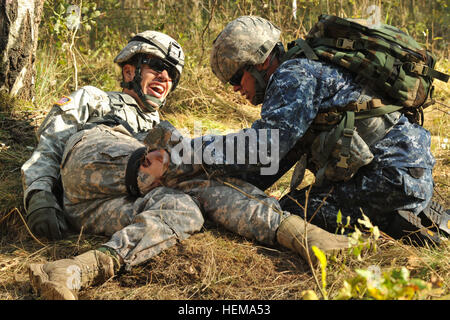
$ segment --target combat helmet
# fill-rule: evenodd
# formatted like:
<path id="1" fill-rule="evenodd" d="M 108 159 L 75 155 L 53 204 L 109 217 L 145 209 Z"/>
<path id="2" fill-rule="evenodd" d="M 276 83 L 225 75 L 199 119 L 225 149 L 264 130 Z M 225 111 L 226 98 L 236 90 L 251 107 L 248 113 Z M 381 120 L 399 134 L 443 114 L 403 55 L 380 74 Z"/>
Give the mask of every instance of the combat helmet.
<path id="1" fill-rule="evenodd" d="M 265 73 L 256 70 L 253 66 L 264 62 L 275 47 L 283 48 L 281 43 L 279 42 L 281 33 L 280 29 L 267 20 L 263 18 L 255 16 L 242 16 L 227 24 L 227 25 L 217 37 L 213 43 L 210 59 L 211 68 L 213 73 L 218 77 L 221 82 L 225 83 L 229 82 L 236 73 L 244 67 L 248 67 L 249 72 L 254 76 L 256 80 L 257 90 L 253 104 L 257 104 L 261 103 L 264 96 L 265 88 L 267 84 L 264 79 Z"/>
<path id="2" fill-rule="evenodd" d="M 171 71 L 170 73 L 172 80 L 172 90 L 174 90 L 178 84 L 184 65 L 185 56 L 180 44 L 169 36 L 161 32 L 148 30 L 140 33 L 131 38 L 128 43 L 119 53 L 113 61 L 121 66 L 132 59 L 137 54 L 147 54 L 160 58 L 163 63 L 163 67 Z M 150 95 L 144 95 L 140 84 L 141 80 L 141 65 L 146 62 L 142 55 L 140 57 L 136 63 L 136 70 L 134 79 L 129 82 L 121 82 L 122 87 L 134 90 L 145 105 L 150 110 L 154 109 L 145 101 L 148 99 L 154 102 L 160 107 L 164 106 L 164 102 Z"/>

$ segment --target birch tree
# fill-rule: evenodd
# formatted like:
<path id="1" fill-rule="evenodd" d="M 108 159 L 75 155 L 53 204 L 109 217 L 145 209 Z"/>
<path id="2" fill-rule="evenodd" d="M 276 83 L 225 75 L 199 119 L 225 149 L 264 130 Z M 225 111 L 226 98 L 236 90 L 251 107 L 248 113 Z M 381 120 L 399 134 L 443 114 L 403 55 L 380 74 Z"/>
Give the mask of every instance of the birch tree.
<path id="1" fill-rule="evenodd" d="M 35 70 L 34 65 L 36 57 L 36 53 L 38 37 L 38 30 L 43 8 L 44 0 L 0 0 L 0 90 L 8 92 L 11 96 L 15 96 L 32 101 L 34 95 Z"/>

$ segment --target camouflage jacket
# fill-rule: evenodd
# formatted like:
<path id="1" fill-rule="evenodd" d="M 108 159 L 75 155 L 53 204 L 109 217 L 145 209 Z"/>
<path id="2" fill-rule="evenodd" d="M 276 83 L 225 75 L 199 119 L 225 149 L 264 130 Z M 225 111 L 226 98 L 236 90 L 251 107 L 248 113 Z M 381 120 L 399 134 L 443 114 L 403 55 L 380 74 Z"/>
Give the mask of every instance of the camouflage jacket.
<path id="1" fill-rule="evenodd" d="M 283 159 L 287 154 L 305 134 L 320 111 L 327 111 L 334 107 L 342 107 L 357 101 L 363 94 L 363 88 L 355 80 L 353 75 L 341 68 L 324 62 L 307 60 L 301 58 L 286 61 L 273 73 L 269 81 L 261 111 L 261 118 L 255 121 L 250 128 L 240 131 L 244 135 L 253 129 L 256 136 L 256 147 L 250 147 L 247 143 L 245 151 L 236 144 L 227 146 L 226 140 L 236 134 L 229 134 L 225 136 L 213 135 L 195 138 L 190 141 L 191 148 L 197 159 L 191 158 L 189 162 L 196 164 L 201 163 L 203 169 L 211 174 L 230 175 L 239 176 L 240 173 L 249 173 L 261 176 L 261 168 L 267 164 L 260 161 L 261 147 L 271 151 L 274 155 L 278 153 L 278 159 Z M 380 167 L 424 168 L 432 169 L 435 162 L 430 150 L 431 137 L 429 132 L 420 126 L 409 122 L 405 116 L 399 114 L 389 120 L 393 123 L 381 136 L 373 138 L 367 133 L 370 149 L 373 154 L 372 165 Z M 170 169 L 178 172 L 191 169 L 184 163 Z M 245 157 L 240 163 L 236 161 L 236 155 Z M 276 129 L 273 131 L 262 132 L 261 129 Z M 229 153 L 235 157 L 228 157 Z"/>
<path id="2" fill-rule="evenodd" d="M 28 196 L 32 190 L 45 190 L 51 192 L 60 175 L 60 164 L 65 146 L 69 138 L 78 131 L 94 126 L 99 123 L 114 125 L 123 124 L 139 141 L 144 138 L 146 132 L 159 122 L 159 116 L 158 112 L 148 113 L 143 112 L 131 96 L 118 92 L 106 92 L 91 86 L 85 86 L 73 93 L 67 97 L 62 97 L 52 108 L 39 128 L 37 135 L 39 142 L 30 159 L 22 165 L 22 181 L 24 192 L 24 203 L 26 209 Z"/>
<path id="3" fill-rule="evenodd" d="M 125 180 L 126 170 L 129 159 L 132 153 L 145 145 L 136 139 L 122 126 L 108 127 L 101 124 L 86 130 L 82 130 L 76 133 L 69 138 L 62 157 L 61 166 L 61 174 L 64 191 L 64 199 L 65 205 L 85 205 L 87 208 L 92 205 L 92 200 L 101 200 L 110 199 L 115 197 L 127 195 Z"/>

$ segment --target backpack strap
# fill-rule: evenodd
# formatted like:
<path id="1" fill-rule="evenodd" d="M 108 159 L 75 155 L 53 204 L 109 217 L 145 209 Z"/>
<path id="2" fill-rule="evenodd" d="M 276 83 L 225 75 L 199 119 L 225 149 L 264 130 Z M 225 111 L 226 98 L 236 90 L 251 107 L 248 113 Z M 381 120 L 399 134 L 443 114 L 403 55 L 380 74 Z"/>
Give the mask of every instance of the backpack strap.
<path id="1" fill-rule="evenodd" d="M 427 65 L 414 62 L 411 62 L 406 64 L 410 69 L 408 70 L 419 75 L 431 77 L 439 80 L 444 82 L 448 82 L 449 78 L 449 75 L 443 73 L 431 68 Z"/>
<path id="2" fill-rule="evenodd" d="M 110 113 L 102 117 L 97 117 L 90 119 L 89 123 L 83 128 L 85 129 L 89 128 L 89 124 L 93 124 L 97 125 L 102 124 L 107 126 L 112 127 L 119 125 L 122 125 L 132 136 L 136 136 L 136 132 L 130 125 L 130 124 L 115 114 Z"/>
<path id="3" fill-rule="evenodd" d="M 342 144 L 340 152 L 340 157 L 339 162 L 335 165 L 341 168 L 348 168 L 347 160 L 350 156 L 350 151 L 351 143 L 354 131 L 355 120 L 360 120 L 380 116 L 397 111 L 398 111 L 404 107 L 399 106 L 382 104 L 379 99 L 373 99 L 366 102 L 356 104 L 355 110 L 349 110 L 341 112 L 343 115 L 339 123 L 337 124 L 332 136 L 325 142 L 321 153 L 320 160 L 323 165 L 327 161 L 338 140 L 342 137 Z M 330 124 L 327 130 L 325 125 L 321 127 L 328 131 L 334 124 Z M 326 112 L 320 120 L 326 119 Z M 331 115 L 335 113 L 331 111 Z"/>
<path id="4" fill-rule="evenodd" d="M 332 140 L 338 139 L 342 134 L 342 143 L 339 162 L 335 165 L 338 167 L 347 169 L 348 167 L 347 159 L 350 157 L 350 147 L 354 131 L 355 113 L 351 111 L 347 111 L 343 119 L 337 128 L 335 132 L 335 136 Z"/>
<path id="5" fill-rule="evenodd" d="M 384 106 L 374 109 L 363 111 L 356 113 L 355 118 L 357 120 L 362 119 L 366 119 L 372 117 L 376 117 L 391 113 L 403 109 L 403 107 L 402 106 L 390 105 L 384 105 Z"/>
<path id="6" fill-rule="evenodd" d="M 281 60 L 283 60 L 281 62 L 299 57 L 303 54 L 305 57 L 311 60 L 319 60 L 318 56 L 315 54 L 314 50 L 310 47 L 306 41 L 300 38 L 288 44 L 288 50 L 283 56 Z"/>
<path id="7" fill-rule="evenodd" d="M 331 137 L 325 140 L 321 141 L 320 145 L 322 146 L 319 161 L 322 164 L 319 166 L 323 167 L 328 160 L 336 144 L 342 135 L 342 144 L 339 163 L 338 164 L 339 167 L 348 168 L 347 161 L 350 155 L 350 148 L 351 142 L 353 135 L 354 127 L 355 113 L 351 111 L 346 111 L 341 120 L 334 131 Z M 324 135 L 322 139 L 325 139 Z"/>

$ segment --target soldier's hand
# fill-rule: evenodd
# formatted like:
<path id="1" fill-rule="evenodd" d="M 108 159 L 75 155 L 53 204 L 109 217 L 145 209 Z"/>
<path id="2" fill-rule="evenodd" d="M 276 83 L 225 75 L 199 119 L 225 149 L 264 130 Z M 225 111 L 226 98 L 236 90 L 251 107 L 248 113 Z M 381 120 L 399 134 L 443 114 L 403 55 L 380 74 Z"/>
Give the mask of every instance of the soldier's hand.
<path id="1" fill-rule="evenodd" d="M 51 240 L 60 240 L 66 235 L 68 228 L 63 212 L 53 194 L 47 191 L 38 191 L 32 195 L 29 201 L 28 212 L 26 218 L 28 225 L 33 234 L 39 237 L 45 237 Z"/>
<path id="2" fill-rule="evenodd" d="M 150 150 L 159 149 L 163 149 L 170 150 L 179 143 L 183 138 L 181 134 L 177 130 L 174 126 L 167 121 L 162 121 L 149 131 L 145 139 L 144 138 L 144 143 L 148 148 Z"/>

